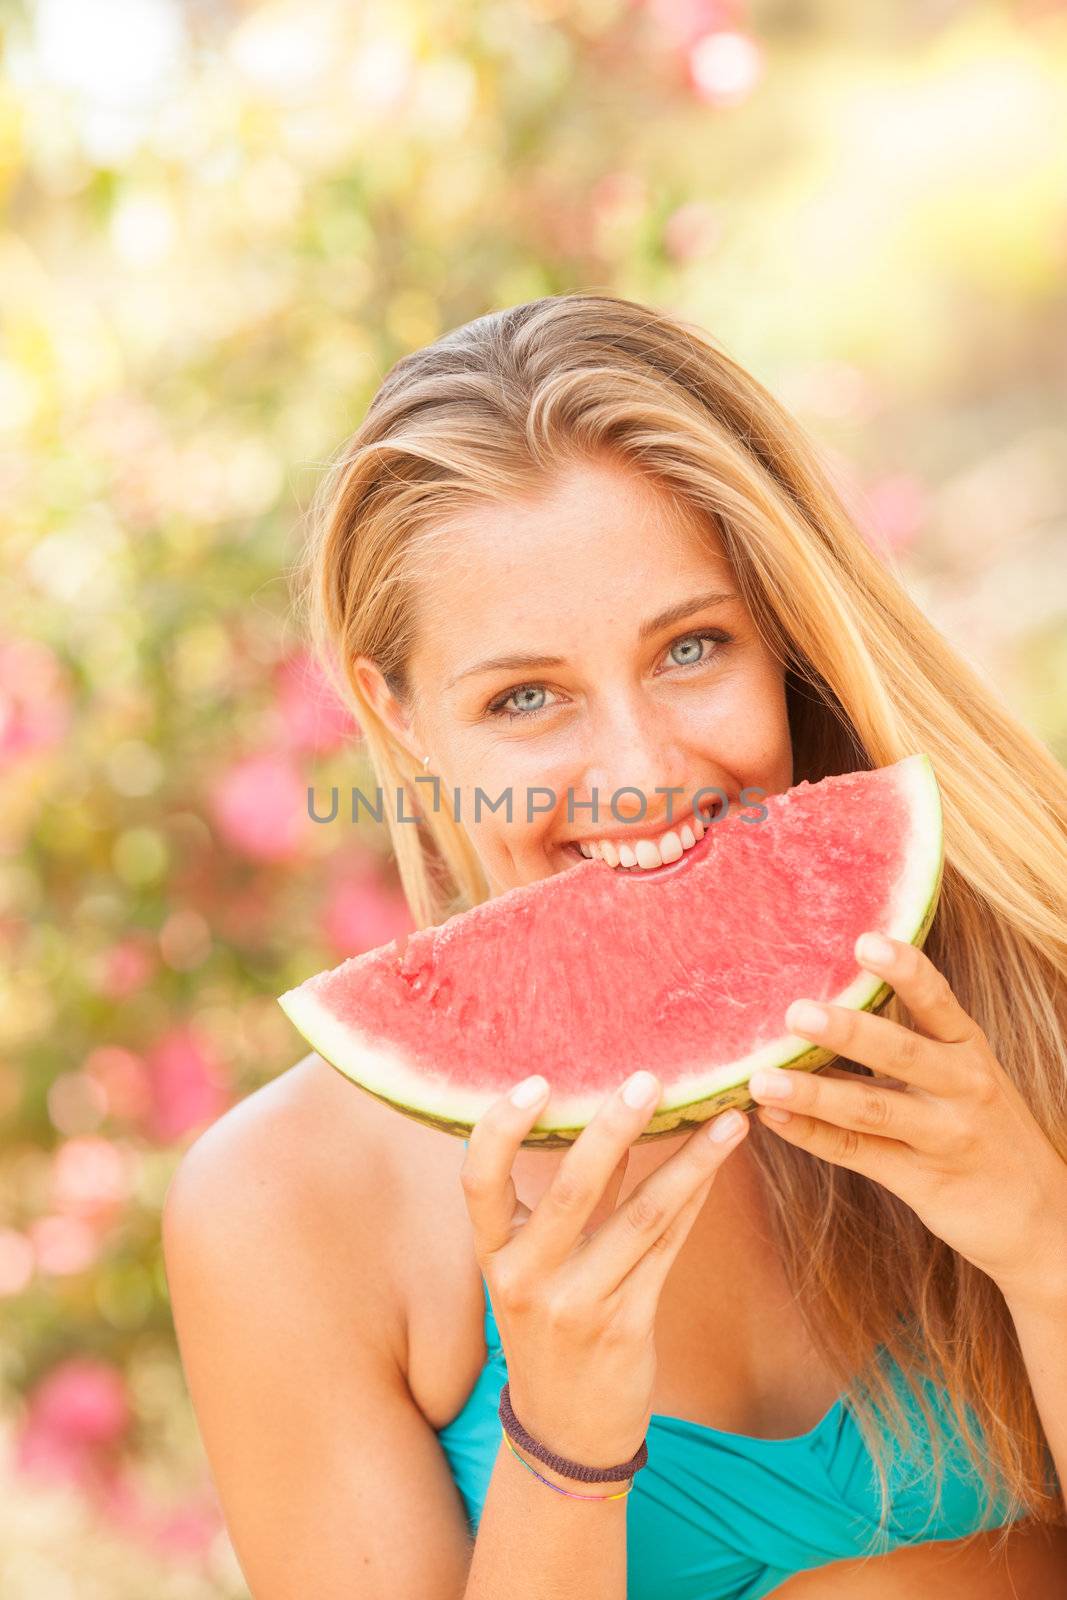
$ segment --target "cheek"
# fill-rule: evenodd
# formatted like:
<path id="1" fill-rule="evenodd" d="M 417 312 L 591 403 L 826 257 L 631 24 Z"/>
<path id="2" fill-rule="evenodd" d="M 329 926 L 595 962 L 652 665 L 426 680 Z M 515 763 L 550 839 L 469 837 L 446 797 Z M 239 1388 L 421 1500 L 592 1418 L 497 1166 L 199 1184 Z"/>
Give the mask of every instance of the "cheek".
<path id="1" fill-rule="evenodd" d="M 687 717 L 687 735 L 694 748 L 748 783 L 761 785 L 771 792 L 778 792 L 792 785 L 792 750 L 784 683 L 780 672 L 756 666 L 742 668 L 717 683 Z"/>
<path id="2" fill-rule="evenodd" d="M 566 762 L 552 758 L 547 748 L 536 743 L 470 740 L 468 748 L 457 750 L 455 766 L 462 791 L 462 822 L 483 859 L 493 868 L 506 868 L 513 862 L 535 856 L 541 850 L 543 833 L 554 824 L 550 813 L 537 809 L 527 821 L 528 792 L 534 807 L 544 806 L 548 796 L 537 792 L 547 788 L 558 794 L 564 792 L 569 769 Z M 481 791 L 480 815 L 475 819 L 474 803 L 476 790 Z M 509 821 L 506 795 L 511 794 L 511 817 Z M 494 811 L 490 806 L 501 801 Z"/>

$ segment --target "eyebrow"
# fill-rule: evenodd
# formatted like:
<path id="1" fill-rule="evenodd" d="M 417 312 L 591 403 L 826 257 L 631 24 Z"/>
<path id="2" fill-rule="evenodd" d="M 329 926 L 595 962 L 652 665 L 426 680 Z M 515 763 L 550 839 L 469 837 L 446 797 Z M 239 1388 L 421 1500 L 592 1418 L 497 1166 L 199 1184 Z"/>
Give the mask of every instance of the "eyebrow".
<path id="1" fill-rule="evenodd" d="M 673 624 L 682 621 L 697 612 L 737 600 L 738 596 L 732 592 L 710 591 L 704 594 L 676 603 L 641 624 L 638 631 L 639 640 L 643 641 Z M 466 677 L 491 671 L 508 671 L 560 666 L 565 664 L 564 658 L 526 653 L 513 653 L 486 659 L 464 669 L 449 679 L 445 687 L 450 688 Z"/>

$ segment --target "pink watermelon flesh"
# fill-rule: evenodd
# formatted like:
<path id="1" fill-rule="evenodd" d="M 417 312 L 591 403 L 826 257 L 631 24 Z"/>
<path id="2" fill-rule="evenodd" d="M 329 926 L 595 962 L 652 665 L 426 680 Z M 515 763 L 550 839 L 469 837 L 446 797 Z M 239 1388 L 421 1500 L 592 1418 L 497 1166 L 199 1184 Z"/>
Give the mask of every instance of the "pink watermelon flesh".
<path id="1" fill-rule="evenodd" d="M 943 848 L 940 794 L 929 758 L 916 754 L 885 768 L 832 777 L 732 810 L 711 824 L 705 846 L 664 876 L 647 879 L 594 859 L 503 895 L 311 978 L 279 999 L 292 1021 L 321 1055 L 352 1080 L 407 1115 L 464 1137 L 488 1106 L 528 1073 L 543 1073 L 553 1091 L 526 1145 L 569 1144 L 632 1070 L 650 1069 L 664 1085 L 661 1100 L 641 1139 L 678 1134 L 730 1105 L 751 1106 L 746 1080 L 758 1065 L 816 1068 L 834 1057 L 784 1028 L 784 1013 L 792 1000 L 803 997 L 874 1010 L 892 991 L 855 961 L 854 940 L 868 928 L 921 946 L 932 921 L 941 884 Z"/>

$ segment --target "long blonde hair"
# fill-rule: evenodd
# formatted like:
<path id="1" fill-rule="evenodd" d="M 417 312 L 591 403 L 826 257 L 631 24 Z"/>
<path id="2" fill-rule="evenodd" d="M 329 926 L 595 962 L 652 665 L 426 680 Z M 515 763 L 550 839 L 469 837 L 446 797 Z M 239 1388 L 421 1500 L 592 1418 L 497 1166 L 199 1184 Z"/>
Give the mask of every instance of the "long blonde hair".
<path id="1" fill-rule="evenodd" d="M 590 291 L 550 297 L 478 318 L 397 362 L 317 487 L 302 578 L 308 624 L 321 657 L 357 719 L 382 793 L 406 792 L 419 804 L 416 761 L 379 719 L 353 668 L 357 656 L 371 657 L 402 702 L 413 704 L 406 667 L 413 644 L 412 593 L 431 566 L 442 523 L 468 506 L 543 490 L 564 463 L 608 457 L 646 477 L 715 528 L 757 627 L 785 667 L 795 782 L 891 763 L 917 751 L 929 753 L 943 795 L 946 857 L 940 904 L 925 949 L 980 1027 L 1062 1159 L 1067 1156 L 1067 773 L 943 638 L 856 529 L 814 444 L 774 397 L 699 330 L 640 304 Z M 750 1147 L 764 1174 L 781 1253 L 807 1326 L 839 1378 L 877 1465 L 884 1524 L 889 1504 L 885 1429 L 909 1442 L 910 1421 L 877 1355 L 879 1346 L 898 1362 L 934 1439 L 935 1477 L 940 1497 L 943 1454 L 920 1376 L 945 1392 L 985 1490 L 1006 1495 L 1005 1515 L 1063 1521 L 1052 1461 L 1005 1302 L 992 1280 L 927 1231 L 910 1207 L 876 1183 L 776 1139 L 753 1121 Z M 402 883 L 417 927 L 429 926 L 487 898 L 490 891 L 470 839 L 446 807 L 425 808 L 425 827 L 389 826 Z M 884 1014 L 907 1021 L 895 995 Z"/>

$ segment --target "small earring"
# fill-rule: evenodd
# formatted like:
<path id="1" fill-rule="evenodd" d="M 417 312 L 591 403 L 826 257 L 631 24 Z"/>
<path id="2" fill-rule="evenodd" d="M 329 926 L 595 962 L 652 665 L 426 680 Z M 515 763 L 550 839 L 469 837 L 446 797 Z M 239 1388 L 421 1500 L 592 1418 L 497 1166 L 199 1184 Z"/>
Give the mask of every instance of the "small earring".
<path id="1" fill-rule="evenodd" d="M 423 757 L 422 764 L 424 767 L 428 767 L 430 759 L 429 753 Z"/>

